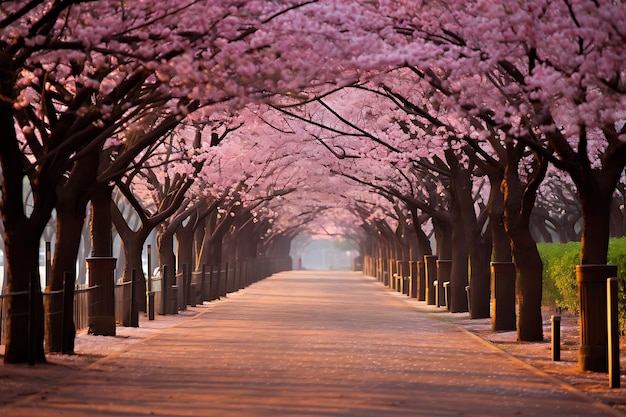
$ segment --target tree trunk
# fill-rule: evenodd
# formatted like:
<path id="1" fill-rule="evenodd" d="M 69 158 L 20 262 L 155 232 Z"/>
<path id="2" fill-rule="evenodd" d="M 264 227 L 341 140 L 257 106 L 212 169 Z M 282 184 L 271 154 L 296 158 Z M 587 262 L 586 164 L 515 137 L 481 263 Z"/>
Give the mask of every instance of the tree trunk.
<path id="1" fill-rule="evenodd" d="M 182 270 L 182 265 L 187 265 L 188 270 L 193 270 L 195 266 L 194 257 L 194 230 L 191 225 L 192 221 L 186 226 L 180 225 L 176 230 L 175 234 L 177 241 L 178 248 L 177 252 L 178 270 Z"/>
<path id="2" fill-rule="evenodd" d="M 24 182 L 25 175 L 22 154 L 16 137 L 11 96 L 13 92 L 11 83 L 3 83 L 0 87 L 4 99 L 0 101 L 0 158 L 2 181 L 1 204 L 1 212 L 4 229 L 6 288 L 8 294 L 19 293 L 19 295 L 9 296 L 6 300 L 8 314 L 4 363 L 45 362 L 44 343 L 44 313 L 38 266 L 40 238 L 49 219 L 55 203 L 55 181 L 57 177 L 56 171 L 50 166 L 54 161 L 47 160 L 39 165 L 40 171 L 31 174 L 36 175 L 31 180 L 33 191 L 33 206 L 29 216 L 25 214 L 24 193 Z M 31 285 L 33 298 L 29 304 L 28 290 Z M 29 315 L 29 305 L 32 316 Z"/>
<path id="3" fill-rule="evenodd" d="M 90 228 L 92 245 L 92 260 L 88 260 L 89 266 L 89 286 L 97 286 L 89 294 L 90 305 L 89 310 L 89 331 L 96 335 L 115 336 L 116 332 L 115 307 L 115 268 L 116 260 L 112 256 L 112 235 L 111 200 L 112 188 L 105 184 L 98 184 L 94 189 L 91 202 Z"/>
<path id="4" fill-rule="evenodd" d="M 174 252 L 174 231 L 170 229 L 167 225 L 163 224 L 160 232 L 157 237 L 158 255 L 158 260 L 161 267 L 167 265 L 172 276 L 175 275 L 176 265 L 176 256 Z"/>
<path id="5" fill-rule="evenodd" d="M 437 219 L 433 217 L 432 220 L 434 230 L 435 238 L 436 254 L 439 259 L 443 260 L 447 260 L 451 259 L 452 249 L 452 228 L 451 221 L 441 219 Z"/>
<path id="6" fill-rule="evenodd" d="M 579 195 L 582 207 L 583 222 L 581 244 L 581 264 L 606 264 L 608 256 L 609 230 L 610 216 L 610 207 L 613 190 L 606 189 L 594 181 L 594 186 L 586 187 L 579 191 Z"/>
<path id="7" fill-rule="evenodd" d="M 417 207 L 409 207 L 411 213 L 412 219 L 413 228 L 416 236 L 417 242 L 417 249 L 416 260 L 423 261 L 424 255 L 432 255 L 432 250 L 430 240 L 427 235 L 423 231 L 421 222 L 417 213 Z"/>
<path id="8" fill-rule="evenodd" d="M 501 178 L 494 178 L 490 177 L 490 195 L 487 208 L 488 210 L 490 225 L 492 236 L 492 256 L 493 262 L 512 262 L 512 257 L 510 240 L 506 233 L 504 222 L 504 196 L 500 188 Z"/>
<path id="9" fill-rule="evenodd" d="M 450 298 L 450 311 L 454 313 L 457 312 L 467 312 L 469 306 L 465 287 L 468 285 L 468 250 L 465 238 L 464 228 L 461 222 L 456 222 L 453 227 L 452 238 L 452 266 L 449 291 L 451 291 Z M 471 311 L 471 318 L 476 318 Z"/>
<path id="10" fill-rule="evenodd" d="M 19 293 L 19 295 L 11 296 L 6 299 L 7 309 L 10 313 L 7 317 L 7 330 L 5 348 L 4 363 L 46 362 L 44 350 L 44 319 L 43 300 L 38 269 L 39 241 L 40 234 L 27 232 L 27 230 L 8 226 L 5 222 L 5 267 L 7 271 L 7 290 L 8 294 Z M 29 294 L 30 282 L 32 282 L 32 291 L 33 297 L 31 311 L 34 315 L 29 321 Z M 7 215 L 3 211 L 3 216 Z"/>
<path id="11" fill-rule="evenodd" d="M 201 221 L 201 222 L 196 228 L 194 232 L 194 241 L 193 245 L 194 245 L 193 251 L 195 255 L 194 270 L 201 270 L 202 265 L 210 265 L 207 258 L 207 252 L 204 246 L 205 237 L 207 234 L 207 223 L 208 219 L 206 218 Z"/>
<path id="12" fill-rule="evenodd" d="M 142 223 L 141 227 L 137 231 L 133 231 L 126 222 L 126 220 L 116 204 L 112 201 L 111 208 L 111 212 L 113 223 L 121 240 L 124 254 L 123 259 L 123 267 L 122 278 L 123 282 L 130 282 L 133 276 L 131 271 L 136 270 L 134 289 L 136 295 L 135 304 L 137 311 L 146 311 L 146 281 L 143 269 L 142 256 L 143 248 L 146 240 L 151 231 L 151 226 Z"/>
<path id="13" fill-rule="evenodd" d="M 538 183 L 545 174 L 546 165 L 545 161 L 537 161 L 537 165 L 533 171 L 533 184 L 522 183 L 518 175 L 518 162 L 521 157 L 521 151 L 512 144 L 507 144 L 507 161 L 504 178 L 501 186 L 504 196 L 504 220 L 507 233 L 511 241 L 512 252 L 518 275 L 517 283 L 519 312 L 517 329 L 518 341 L 543 341 L 543 334 L 541 310 L 542 290 L 542 275 L 543 265 L 534 240 L 530 232 L 530 217 L 535 200 Z"/>
<path id="14" fill-rule="evenodd" d="M 58 186 L 56 191 L 57 195 L 56 206 L 57 220 L 55 248 L 50 281 L 47 288 L 47 292 L 55 292 L 65 289 L 71 293 L 49 295 L 46 299 L 46 342 L 48 350 L 52 352 L 74 353 L 74 342 L 76 331 L 73 319 L 74 293 L 76 274 L 76 264 L 86 217 L 86 211 L 89 200 L 89 187 L 94 183 L 97 171 L 99 155 L 97 151 L 75 163 L 69 178 L 65 183 Z M 73 281 L 69 283 L 64 282 L 67 277 Z"/>
<path id="15" fill-rule="evenodd" d="M 46 289 L 47 292 L 55 292 L 63 290 L 66 271 L 74 281 L 76 271 L 76 262 L 85 219 L 86 204 L 82 206 L 82 211 L 72 203 L 76 203 L 74 196 L 67 196 L 68 200 L 64 200 L 61 204 L 57 204 L 57 233 L 50 281 Z M 46 344 L 48 351 L 53 352 L 74 353 L 74 342 L 76 331 L 73 319 L 73 314 L 67 314 L 73 312 L 73 296 L 74 282 L 72 285 L 68 285 L 64 288 L 72 288 L 72 294 L 64 294 L 60 293 L 47 296 L 45 305 L 46 313 Z M 65 297 L 66 306 L 62 305 Z M 63 310 L 65 314 L 59 314 Z"/>
<path id="16" fill-rule="evenodd" d="M 489 264 L 491 256 L 490 250 L 491 246 L 485 245 L 481 230 L 476 217 L 472 192 L 471 174 L 468 170 L 459 166 L 456 156 L 450 156 L 448 160 L 452 175 L 452 188 L 454 192 L 453 200 L 455 200 L 458 214 L 460 216 L 471 264 L 470 273 L 470 313 L 472 319 L 485 318 L 490 317 L 490 269 Z"/>
<path id="17" fill-rule="evenodd" d="M 94 257 L 112 257 L 112 219 L 111 215 L 112 193 L 112 187 L 105 185 L 98 185 L 95 189 L 91 202 L 91 208 L 90 225 L 92 249 L 91 255 Z"/>
<path id="18" fill-rule="evenodd" d="M 133 283 L 136 296 L 135 301 L 135 306 L 138 311 L 146 312 L 146 299 L 147 295 L 146 290 L 146 279 L 143 272 L 142 255 L 145 238 L 136 235 L 133 239 L 123 240 L 124 252 L 123 282 L 130 282 L 132 278 L 132 273 L 134 269 L 136 272 L 136 281 Z"/>
<path id="19" fill-rule="evenodd" d="M 607 321 L 606 308 L 606 279 L 611 277 L 611 269 L 607 265 L 609 236 L 610 206 L 615 184 L 609 177 L 603 177 L 590 174 L 582 184 L 577 184 L 582 207 L 583 221 L 583 233 L 581 241 L 581 270 L 577 278 L 580 309 L 581 341 L 578 360 L 580 370 L 587 371 L 607 372 L 608 367 L 608 342 Z M 594 272 L 584 273 L 584 267 L 598 269 Z"/>
<path id="20" fill-rule="evenodd" d="M 517 232 L 512 231 L 513 239 L 513 254 L 518 274 L 517 288 L 519 311 L 517 328 L 518 332 L 518 340 L 523 341 L 539 341 L 543 340 L 542 320 L 541 310 L 542 288 L 542 275 L 543 265 L 535 242 L 527 228 L 520 227 Z"/>

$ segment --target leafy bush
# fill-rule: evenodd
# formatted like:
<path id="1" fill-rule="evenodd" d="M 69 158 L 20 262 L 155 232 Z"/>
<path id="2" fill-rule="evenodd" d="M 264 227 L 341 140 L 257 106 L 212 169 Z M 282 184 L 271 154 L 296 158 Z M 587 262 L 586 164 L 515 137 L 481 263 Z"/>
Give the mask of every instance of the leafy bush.
<path id="1" fill-rule="evenodd" d="M 577 286 L 575 272 L 575 266 L 579 264 L 580 254 L 580 242 L 571 242 L 563 244 L 550 244 L 544 243 L 538 244 L 538 249 L 543 262 L 543 303 L 549 305 L 555 305 L 577 313 L 578 309 Z"/>
<path id="2" fill-rule="evenodd" d="M 552 305 L 561 307 L 577 313 L 579 309 L 575 268 L 579 264 L 580 256 L 580 242 L 572 242 L 564 244 L 538 243 L 538 249 L 544 265 L 543 270 L 543 304 Z M 618 286 L 620 290 L 619 299 L 619 314 L 622 329 L 626 328 L 626 238 L 616 238 L 609 241 L 608 263 L 617 265 L 619 282 Z"/>

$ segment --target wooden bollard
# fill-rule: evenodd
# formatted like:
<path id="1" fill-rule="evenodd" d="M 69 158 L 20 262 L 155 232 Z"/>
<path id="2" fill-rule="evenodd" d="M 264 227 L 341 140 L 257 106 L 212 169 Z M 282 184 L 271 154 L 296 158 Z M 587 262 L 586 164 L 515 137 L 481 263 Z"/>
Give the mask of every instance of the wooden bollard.
<path id="1" fill-rule="evenodd" d="M 619 342 L 619 329 L 618 306 L 618 283 L 617 278 L 607 278 L 607 310 L 608 344 L 608 361 L 609 383 L 609 388 L 620 388 L 620 365 Z"/>
<path id="2" fill-rule="evenodd" d="M 551 318 L 551 339 L 552 357 L 552 361 L 561 361 L 560 354 L 560 327 L 561 317 L 552 315 Z"/>

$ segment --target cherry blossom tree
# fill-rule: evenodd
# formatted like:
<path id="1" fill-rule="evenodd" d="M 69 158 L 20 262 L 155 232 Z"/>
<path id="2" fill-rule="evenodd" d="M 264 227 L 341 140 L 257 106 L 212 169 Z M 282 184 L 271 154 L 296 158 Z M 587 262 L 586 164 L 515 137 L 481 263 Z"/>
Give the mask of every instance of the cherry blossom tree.
<path id="1" fill-rule="evenodd" d="M 3 2 L 1 7 L 0 38 L 2 68 L 3 144 L 0 150 L 3 179 L 3 213 L 6 241 L 12 243 L 6 247 L 8 292 L 21 292 L 28 286 L 29 276 L 37 274 L 36 243 L 59 196 L 58 185 L 76 187 L 79 181 L 66 181 L 66 172 L 86 180 L 87 198 L 73 188 L 64 194 L 93 202 L 92 231 L 106 234 L 109 221 L 93 221 L 98 210 L 110 207 L 109 182 L 119 176 L 141 151 L 171 129 L 189 112 L 210 103 L 227 102 L 237 105 L 279 92 L 286 94 L 313 80 L 321 81 L 338 74 L 339 66 L 332 62 L 345 53 L 327 41 L 332 32 L 317 23 L 320 17 L 333 14 L 338 7 L 326 4 L 301 13 L 295 12 L 317 2 L 258 2 L 224 1 L 208 3 L 194 1 L 124 2 L 103 0 L 96 2 L 33 2 L 19 1 Z M 94 175 L 95 159 L 108 140 L 157 107 L 164 108 L 159 124 L 134 143 L 127 143 L 122 154 L 109 154 Z M 6 362 L 26 361 L 26 338 L 17 330 L 25 325 L 17 316 L 9 319 Z M 305 42 L 304 38 L 292 36 L 291 27 L 308 27 L 311 35 L 305 41 L 315 43 L 324 38 L 326 47 L 314 49 L 322 53 L 302 62 L 293 42 Z M 28 178 L 35 197 L 32 211 L 25 214 L 22 203 L 22 180 Z M 108 243 L 96 239 L 92 254 L 107 256 Z M 26 309 L 26 304 L 16 296 L 9 301 L 18 312 Z M 35 352 L 36 361 L 46 360 L 40 343 Z M 42 340 L 44 327 L 38 327 L 36 340 Z M 101 198 L 91 185 L 101 183 Z M 84 213 L 79 208 L 75 216 L 82 218 Z M 42 296 L 35 294 L 39 306 Z M 80 162 L 90 158 L 92 163 Z"/>
<path id="2" fill-rule="evenodd" d="M 623 115 L 624 99 L 624 35 L 622 22 L 626 9 L 622 3 L 602 3 L 582 1 L 520 3 L 511 1 L 497 4 L 481 1 L 428 4 L 419 2 L 403 3 L 401 7 L 392 7 L 391 3 L 385 3 L 385 12 L 396 20 L 397 33 L 406 35 L 406 42 L 399 52 L 405 54 L 406 61 L 422 69 L 426 78 L 457 94 L 450 95 L 450 109 L 455 106 L 483 119 L 492 120 L 506 132 L 510 141 L 520 141 L 542 158 L 568 173 L 576 185 L 582 209 L 583 224 L 581 252 L 581 265 L 606 264 L 608 242 L 610 201 L 626 162 Z M 601 339 L 595 348 L 582 346 L 580 359 L 581 369 L 601 369 L 607 367 Z M 593 310 L 603 310 L 605 297 L 601 291 L 591 297 L 588 305 L 581 306 L 582 329 L 587 329 L 586 317 L 594 317 Z M 582 330 L 581 337 L 586 341 L 588 330 Z"/>

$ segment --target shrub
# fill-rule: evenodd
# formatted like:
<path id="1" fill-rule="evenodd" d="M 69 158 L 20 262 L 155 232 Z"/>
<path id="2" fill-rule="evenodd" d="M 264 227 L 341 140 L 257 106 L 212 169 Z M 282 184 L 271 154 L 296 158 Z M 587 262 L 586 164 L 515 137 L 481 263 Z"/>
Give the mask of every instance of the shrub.
<path id="1" fill-rule="evenodd" d="M 572 242 L 563 244 L 550 244 L 542 243 L 537 245 L 543 262 L 543 304 L 555 305 L 569 310 L 573 312 L 578 312 L 578 307 L 577 288 L 575 272 L 575 266 L 579 263 L 580 255 L 580 242 Z"/>
<path id="2" fill-rule="evenodd" d="M 543 262 L 543 304 L 558 306 L 577 313 L 579 309 L 575 268 L 579 264 L 580 254 L 580 242 L 572 242 L 564 244 L 552 243 L 538 243 L 538 249 Z M 620 290 L 619 299 L 619 315 L 622 329 L 626 329 L 626 238 L 614 238 L 609 241 L 608 263 L 617 265 L 619 282 L 618 286 Z"/>

